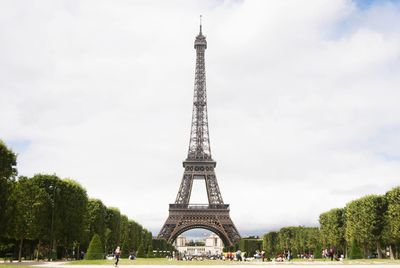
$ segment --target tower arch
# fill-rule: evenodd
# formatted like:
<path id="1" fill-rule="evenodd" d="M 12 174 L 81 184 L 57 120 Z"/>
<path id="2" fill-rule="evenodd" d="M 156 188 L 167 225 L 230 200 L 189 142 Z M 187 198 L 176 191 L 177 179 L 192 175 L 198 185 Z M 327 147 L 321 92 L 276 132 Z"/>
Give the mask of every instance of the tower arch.
<path id="1" fill-rule="evenodd" d="M 229 242 L 229 237 L 226 236 L 226 234 L 224 234 L 223 230 L 217 229 L 216 227 L 208 226 L 210 225 L 195 224 L 191 224 L 193 225 L 186 226 L 178 229 L 176 233 L 172 236 L 171 235 L 169 243 L 174 243 L 178 237 L 179 236 L 184 233 L 190 230 L 197 229 L 204 229 L 212 232 L 218 236 L 222 241 L 225 244 L 223 245 L 227 245 Z"/>

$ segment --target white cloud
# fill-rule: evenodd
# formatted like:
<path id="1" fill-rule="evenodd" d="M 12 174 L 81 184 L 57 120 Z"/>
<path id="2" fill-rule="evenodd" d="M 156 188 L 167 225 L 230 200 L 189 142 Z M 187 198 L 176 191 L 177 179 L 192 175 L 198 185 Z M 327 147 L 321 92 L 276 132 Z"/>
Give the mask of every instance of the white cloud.
<path id="1" fill-rule="evenodd" d="M 264 231 L 284 225 L 316 225 L 319 213 L 331 208 L 343 206 L 352 199 L 367 193 L 382 193 L 398 183 L 400 149 L 397 139 L 400 123 L 399 88 L 400 82 L 400 6 L 392 3 L 376 4 L 362 11 L 349 1 L 309 1 L 306 5 L 298 1 L 233 1 L 169 2 L 95 1 L 35 2 L 3 1 L 0 5 L 0 137 L 13 144 L 26 144 L 19 151 L 19 173 L 28 175 L 44 171 L 77 180 L 87 189 L 90 196 L 102 199 L 107 205 L 119 207 L 121 211 L 157 233 L 168 214 L 168 203 L 173 202 L 182 176 L 181 162 L 186 156 L 190 127 L 195 58 L 193 42 L 198 30 L 198 15 L 203 13 L 208 45 L 206 59 L 211 145 L 214 158 L 218 162 L 217 173 L 224 201 L 231 204 L 231 215 L 240 231 L 246 233 Z"/>

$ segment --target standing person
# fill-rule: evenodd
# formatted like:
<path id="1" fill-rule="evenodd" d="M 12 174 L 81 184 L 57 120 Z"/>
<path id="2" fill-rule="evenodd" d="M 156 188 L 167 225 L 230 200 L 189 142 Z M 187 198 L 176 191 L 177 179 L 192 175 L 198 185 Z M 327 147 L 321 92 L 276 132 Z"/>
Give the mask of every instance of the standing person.
<path id="1" fill-rule="evenodd" d="M 334 247 L 331 247 L 329 252 L 331 260 L 332 261 L 333 261 L 334 255 L 335 252 Z"/>
<path id="2" fill-rule="evenodd" d="M 263 250 L 262 249 L 261 254 L 262 262 L 264 262 L 265 256 L 265 251 Z"/>
<path id="3" fill-rule="evenodd" d="M 242 261 L 241 251 L 239 248 L 236 253 L 236 257 L 237 261 Z"/>
<path id="4" fill-rule="evenodd" d="M 117 246 L 117 248 L 115 250 L 115 255 L 116 261 L 114 266 L 117 267 L 118 265 L 119 260 L 121 251 L 119 246 Z"/>

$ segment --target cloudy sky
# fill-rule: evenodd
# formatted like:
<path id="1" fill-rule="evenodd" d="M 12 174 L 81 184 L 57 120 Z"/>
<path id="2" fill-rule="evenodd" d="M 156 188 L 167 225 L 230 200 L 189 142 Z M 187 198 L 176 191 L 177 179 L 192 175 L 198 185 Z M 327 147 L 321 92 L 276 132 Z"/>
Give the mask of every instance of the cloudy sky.
<path id="1" fill-rule="evenodd" d="M 213 157 L 218 163 L 216 171 L 224 202 L 231 204 L 231 216 L 242 235 L 257 234 L 289 225 L 318 225 L 318 214 L 331 208 L 344 206 L 348 201 L 370 193 L 382 194 L 400 182 L 400 2 L 392 1 L 309 0 L 305 1 L 76 1 L 9 1 L 0 1 L 0 136 L 18 155 L 18 168 L 21 175 L 31 176 L 37 173 L 55 173 L 61 177 L 75 179 L 85 187 L 90 197 L 99 198 L 108 206 L 114 206 L 157 234 L 168 215 L 168 204 L 174 202 L 183 173 L 182 162 L 186 157 L 189 140 L 193 90 L 195 54 L 193 43 L 198 32 L 199 14 L 203 14 L 203 30 L 207 38 L 206 64 L 210 134 Z M 205 200 L 203 185 L 195 184 L 194 202 Z"/>

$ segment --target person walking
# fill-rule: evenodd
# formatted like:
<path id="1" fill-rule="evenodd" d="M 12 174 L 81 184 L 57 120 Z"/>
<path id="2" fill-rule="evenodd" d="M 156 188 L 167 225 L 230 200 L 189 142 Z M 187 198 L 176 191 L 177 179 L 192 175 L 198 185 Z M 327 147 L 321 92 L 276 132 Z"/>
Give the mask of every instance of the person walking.
<path id="1" fill-rule="evenodd" d="M 114 265 L 116 267 L 118 267 L 118 264 L 120 256 L 121 251 L 119 246 L 117 246 L 117 248 L 115 250 L 115 257 L 116 261 Z"/>

